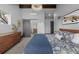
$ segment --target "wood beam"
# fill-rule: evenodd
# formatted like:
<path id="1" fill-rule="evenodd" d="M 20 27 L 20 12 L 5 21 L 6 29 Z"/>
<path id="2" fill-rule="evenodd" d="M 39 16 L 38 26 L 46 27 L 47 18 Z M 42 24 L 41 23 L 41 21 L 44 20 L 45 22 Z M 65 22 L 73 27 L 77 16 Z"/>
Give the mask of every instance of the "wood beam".
<path id="1" fill-rule="evenodd" d="M 42 7 L 45 8 L 56 8 L 56 4 L 42 4 Z M 31 5 L 33 4 L 19 4 L 19 8 L 31 8 Z"/>

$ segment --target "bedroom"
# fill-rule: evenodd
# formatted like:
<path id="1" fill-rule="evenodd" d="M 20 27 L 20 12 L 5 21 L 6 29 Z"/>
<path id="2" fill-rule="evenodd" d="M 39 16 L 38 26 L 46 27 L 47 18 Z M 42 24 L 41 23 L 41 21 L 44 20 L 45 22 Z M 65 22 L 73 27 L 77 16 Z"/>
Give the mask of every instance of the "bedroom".
<path id="1" fill-rule="evenodd" d="M 34 35 L 35 34 L 40 33 L 45 34 L 48 39 L 45 40 L 49 40 L 50 45 L 51 43 L 51 48 L 50 46 L 51 50 L 53 47 L 52 55 L 53 53 L 56 54 L 65 54 L 63 53 L 68 54 L 75 53 L 75 54 L 79 53 L 78 46 L 78 42 L 79 44 L 78 39 L 78 34 L 74 34 L 76 35 L 73 34 L 74 31 L 75 33 L 79 32 L 78 30 L 79 26 L 79 23 L 73 23 L 63 24 L 64 17 L 63 19 L 63 17 L 67 14 L 75 12 L 74 10 L 75 10 L 79 9 L 79 4 L 56 4 L 56 5 L 51 7 L 47 9 L 42 9 L 41 11 L 38 7 L 37 10 L 36 10 L 29 9 L 29 6 L 27 10 L 27 7 L 22 7 L 22 5 L 20 9 L 19 7 L 16 3 L 15 5 L 13 4 L 1 4 L 0 6 L 0 10 L 2 11 L 6 11 L 10 16 L 7 17 L 12 21 L 8 21 L 10 22 L 7 24 L 0 24 L 0 32 L 1 38 L 0 38 L 1 40 L 2 36 L 4 37 L 6 36 L 6 32 L 9 35 L 7 32 L 18 31 L 16 32 L 20 32 L 22 33 L 18 35 L 22 35 L 25 34 L 23 35 L 28 37 L 24 37 L 23 37 L 20 42 L 15 45 L 7 51 L 6 50 L 5 54 L 22 54 L 24 53 L 24 49 L 25 47 L 30 41 Z M 74 43 L 77 44 L 77 45 L 75 45 L 70 41 L 70 37 L 69 40 L 65 40 L 61 39 L 61 37 L 64 37 L 64 39 L 65 39 L 67 38 L 70 36 L 74 36 L 73 35 L 76 37 L 77 41 L 76 39 Z M 23 29 L 24 23 L 22 22 L 27 22 L 28 24 L 27 25 L 28 25 L 26 29 L 25 30 Z M 53 21 L 54 22 L 52 26 L 50 26 L 50 23 Z M 29 25 L 30 22 L 32 24 L 30 24 L 32 26 L 30 27 L 29 27 L 28 23 Z M 66 34 L 68 36 L 65 38 L 65 37 Z M 68 31 L 69 32 L 64 32 L 64 31 Z M 55 38 L 58 38 L 57 41 Z M 54 42 L 53 38 L 54 39 L 56 40 Z M 46 54 L 48 53 L 45 50 Z M 25 32 L 23 31 L 28 30 Z M 29 36 L 30 36 L 32 37 L 29 38 Z M 37 51 L 38 53 L 39 48 Z M 50 5 L 52 4 L 47 4 Z M 56 34 L 55 36 L 53 35 Z M 29 19 L 30 21 L 29 23 Z M 31 28 L 31 30 L 29 29 Z M 69 33 L 70 31 L 71 33 Z M 42 43 L 44 43 L 43 41 Z M 34 52 L 33 54 L 35 54 Z M 24 20 L 26 21 L 23 21 Z M 59 31 L 60 30 L 62 31 Z M 46 48 L 47 50 L 47 47 Z"/>

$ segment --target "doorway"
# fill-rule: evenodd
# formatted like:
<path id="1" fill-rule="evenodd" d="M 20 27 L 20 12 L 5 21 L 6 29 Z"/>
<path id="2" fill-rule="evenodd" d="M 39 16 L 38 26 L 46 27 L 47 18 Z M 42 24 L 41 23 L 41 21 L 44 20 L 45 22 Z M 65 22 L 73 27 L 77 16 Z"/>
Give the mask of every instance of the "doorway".
<path id="1" fill-rule="evenodd" d="M 31 20 L 31 24 L 32 34 L 44 34 L 45 32 L 44 22 L 43 22 L 39 20 Z"/>
<path id="2" fill-rule="evenodd" d="M 26 37 L 30 37 L 31 35 L 31 25 L 30 20 L 23 20 L 23 36 Z"/>
<path id="3" fill-rule="evenodd" d="M 53 34 L 54 32 L 54 21 L 50 21 L 50 33 Z"/>

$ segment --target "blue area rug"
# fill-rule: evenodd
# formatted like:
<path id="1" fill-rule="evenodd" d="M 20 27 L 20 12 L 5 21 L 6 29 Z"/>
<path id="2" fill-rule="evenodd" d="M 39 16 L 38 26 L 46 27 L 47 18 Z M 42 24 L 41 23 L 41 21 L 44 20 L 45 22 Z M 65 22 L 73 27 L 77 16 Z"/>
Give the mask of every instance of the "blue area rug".
<path id="1" fill-rule="evenodd" d="M 52 54 L 53 53 L 52 48 L 49 42 L 47 37 L 43 34 L 35 34 L 31 41 L 28 43 L 24 50 L 24 53 L 27 54 Z"/>

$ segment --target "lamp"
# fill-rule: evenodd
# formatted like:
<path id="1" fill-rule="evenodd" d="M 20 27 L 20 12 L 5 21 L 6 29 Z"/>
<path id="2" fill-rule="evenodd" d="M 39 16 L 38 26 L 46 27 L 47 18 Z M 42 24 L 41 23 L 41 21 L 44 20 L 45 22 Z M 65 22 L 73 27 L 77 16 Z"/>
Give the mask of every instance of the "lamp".
<path id="1" fill-rule="evenodd" d="M 42 10 L 42 4 L 32 4 L 32 9 L 37 11 Z"/>

